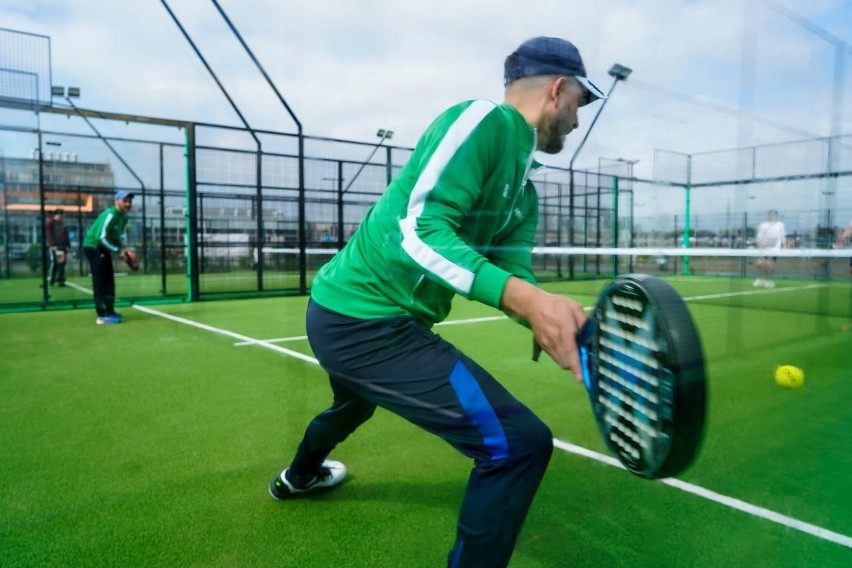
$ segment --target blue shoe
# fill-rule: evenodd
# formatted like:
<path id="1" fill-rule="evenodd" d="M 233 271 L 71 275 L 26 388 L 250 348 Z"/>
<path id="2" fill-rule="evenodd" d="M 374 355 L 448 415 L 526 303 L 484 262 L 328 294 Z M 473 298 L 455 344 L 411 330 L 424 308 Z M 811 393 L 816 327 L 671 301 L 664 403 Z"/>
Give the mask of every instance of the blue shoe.
<path id="1" fill-rule="evenodd" d="M 121 313 L 113 312 L 109 317 L 117 318 L 120 321 L 122 321 L 123 317 Z"/>
<path id="2" fill-rule="evenodd" d="M 111 324 L 116 324 L 121 323 L 121 319 L 113 316 L 104 316 L 102 317 L 98 317 L 96 321 L 96 325 Z"/>

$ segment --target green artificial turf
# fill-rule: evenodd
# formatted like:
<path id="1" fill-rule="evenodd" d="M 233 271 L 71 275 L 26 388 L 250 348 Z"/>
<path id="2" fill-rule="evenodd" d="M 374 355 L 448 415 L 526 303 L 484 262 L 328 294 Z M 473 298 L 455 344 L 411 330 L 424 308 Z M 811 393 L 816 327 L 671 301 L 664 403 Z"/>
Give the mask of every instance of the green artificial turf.
<path id="1" fill-rule="evenodd" d="M 310 418 L 331 403 L 327 379 L 316 365 L 256 345 L 235 347 L 236 339 L 126 307 L 124 324 L 96 327 L 92 310 L 0 314 L 0 566 L 252 566 L 431 567 L 444 565 L 454 536 L 455 519 L 471 464 L 443 441 L 382 410 L 333 453 L 350 468 L 350 478 L 334 491 L 288 502 L 276 502 L 266 493 L 268 480 L 286 466 Z M 710 379 L 708 424 L 702 452 L 682 480 L 847 536 L 852 535 L 852 440 L 850 356 L 852 333 L 841 330 L 852 314 L 814 315 L 800 306 L 811 302 L 803 290 L 797 303 L 731 305 L 718 301 L 692 300 L 689 305 L 701 333 Z M 659 483 L 642 480 L 621 470 L 557 449 L 517 546 L 511 567 L 783 567 L 852 565 L 851 548 L 762 519 Z M 550 425 L 555 437 L 606 454 L 582 386 L 548 359 L 531 363 L 529 331 L 506 319 L 434 328 L 487 368 Z M 303 336 L 306 298 L 294 297 L 155 306 L 157 311 L 257 339 Z M 686 298 L 734 291 L 726 280 L 672 281 Z M 805 386 L 797 391 L 778 388 L 771 379 L 778 364 L 794 364 L 805 369 Z M 590 305 L 603 281 L 547 286 Z M 454 304 L 453 320 L 500 315 L 497 311 L 460 299 Z M 310 355 L 306 340 L 292 340 L 279 345 Z M 840 286 L 835 303 L 847 297 L 849 287 Z"/>

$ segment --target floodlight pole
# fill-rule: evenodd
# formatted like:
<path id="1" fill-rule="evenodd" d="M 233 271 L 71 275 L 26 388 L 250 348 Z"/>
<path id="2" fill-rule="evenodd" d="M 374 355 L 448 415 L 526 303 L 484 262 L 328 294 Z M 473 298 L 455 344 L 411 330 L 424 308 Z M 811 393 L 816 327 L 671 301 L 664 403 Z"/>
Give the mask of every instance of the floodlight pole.
<path id="1" fill-rule="evenodd" d="M 304 295 L 307 291 L 307 281 L 306 277 L 307 269 L 306 253 L 307 241 L 305 182 L 304 149 L 304 137 L 302 124 L 281 94 L 261 64 L 217 1 L 211 0 L 214 5 L 244 49 L 267 82 L 296 125 L 298 141 L 298 189 L 299 243 L 298 241 L 300 272 L 300 293 Z M 259 271 L 263 268 L 262 254 L 259 254 Z M 258 187 L 260 187 L 260 177 L 258 177 Z M 258 239 L 262 241 L 262 235 L 259 235 Z M 260 176 L 260 167 L 257 174 Z M 263 245 L 259 243 L 259 247 Z"/>
<path id="2" fill-rule="evenodd" d="M 614 80 L 607 94 L 607 98 L 602 103 L 598 109 L 583 138 L 574 153 L 569 163 L 569 223 L 568 246 L 573 248 L 574 242 L 574 179 L 574 163 L 580 152 L 584 146 L 591 132 L 618 82 L 626 80 L 633 70 L 617 63 L 610 68 L 608 73 Z M 569 275 L 569 279 L 574 280 L 574 259 L 573 255 L 569 255 L 568 259 Z M 562 217 L 561 210 L 558 219 L 558 234 L 561 241 L 562 230 L 561 223 Z"/>
<path id="3" fill-rule="evenodd" d="M 342 193 L 346 193 L 351 187 L 354 182 L 359 176 L 365 167 L 369 162 L 386 139 L 391 139 L 394 133 L 393 131 L 389 130 L 379 129 L 376 135 L 381 137 L 380 141 L 375 145 L 371 153 L 366 160 L 362 162 L 358 170 L 343 190 Z"/>
<path id="4" fill-rule="evenodd" d="M 175 14 L 165 0 L 161 0 L 161 2 L 195 53 L 215 82 L 257 145 L 256 170 L 256 189 L 257 225 L 256 229 L 258 236 L 257 246 L 259 250 L 257 268 L 257 286 L 259 291 L 263 291 L 264 258 L 262 252 L 264 241 L 263 214 L 262 191 L 262 156 L 263 152 L 261 142 L 223 85 Z M 301 157 L 301 135 L 300 138 L 299 136 Z"/>
<path id="5" fill-rule="evenodd" d="M 161 0 L 161 2 L 197 56 L 222 92 L 241 121 L 250 134 L 254 139 L 260 150 L 261 143 L 233 100 L 230 95 L 197 47 L 177 17 L 171 9 L 166 0 Z"/>

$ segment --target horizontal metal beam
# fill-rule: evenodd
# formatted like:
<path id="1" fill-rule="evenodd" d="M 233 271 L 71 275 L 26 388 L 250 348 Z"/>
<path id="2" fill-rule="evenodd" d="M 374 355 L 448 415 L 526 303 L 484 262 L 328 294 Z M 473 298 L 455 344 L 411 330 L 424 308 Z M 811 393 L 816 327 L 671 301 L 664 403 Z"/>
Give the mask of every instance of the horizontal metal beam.
<path id="1" fill-rule="evenodd" d="M 18 110 L 25 110 L 37 113 L 56 114 L 70 116 L 84 116 L 88 118 L 98 118 L 119 121 L 185 128 L 193 123 L 184 121 L 101 111 L 97 111 L 81 108 L 74 109 L 69 107 L 53 105 L 19 99 L 0 97 L 0 107 Z"/>

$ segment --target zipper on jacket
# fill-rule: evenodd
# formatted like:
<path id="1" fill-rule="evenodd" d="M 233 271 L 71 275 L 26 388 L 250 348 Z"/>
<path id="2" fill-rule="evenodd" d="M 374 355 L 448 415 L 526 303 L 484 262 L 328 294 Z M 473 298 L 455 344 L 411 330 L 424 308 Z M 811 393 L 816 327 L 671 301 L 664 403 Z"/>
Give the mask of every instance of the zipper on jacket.
<path id="1" fill-rule="evenodd" d="M 521 192 L 523 193 L 525 190 L 525 186 L 530 174 L 531 169 L 534 159 L 534 153 L 536 149 L 537 145 L 537 128 L 533 128 L 533 145 L 528 158 L 521 186 Z"/>
<path id="2" fill-rule="evenodd" d="M 496 234 L 500 233 L 508 224 L 514 213 L 516 203 L 519 196 L 525 194 L 525 189 L 534 159 L 534 154 L 537 144 L 537 129 L 533 127 L 533 146 L 527 159 L 527 163 L 520 188 L 520 190 L 516 192 L 513 198 L 512 203 L 505 220 L 495 233 Z"/>
<path id="3" fill-rule="evenodd" d="M 411 306 L 416 305 L 415 298 L 415 294 L 425 278 L 425 274 L 421 274 L 418 279 L 415 283 L 410 292 L 409 297 L 409 302 Z"/>

